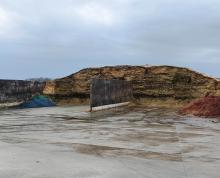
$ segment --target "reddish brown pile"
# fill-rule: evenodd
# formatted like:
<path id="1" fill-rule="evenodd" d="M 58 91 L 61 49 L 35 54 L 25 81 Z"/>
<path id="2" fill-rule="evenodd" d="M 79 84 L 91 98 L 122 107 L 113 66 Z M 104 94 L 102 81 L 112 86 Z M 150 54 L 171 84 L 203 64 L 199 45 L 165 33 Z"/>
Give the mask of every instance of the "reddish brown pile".
<path id="1" fill-rule="evenodd" d="M 209 117 L 219 117 L 220 115 L 220 97 L 218 96 L 209 96 L 197 100 L 193 102 L 186 106 L 182 109 L 180 111 L 181 114 L 191 114 L 196 116 Z"/>

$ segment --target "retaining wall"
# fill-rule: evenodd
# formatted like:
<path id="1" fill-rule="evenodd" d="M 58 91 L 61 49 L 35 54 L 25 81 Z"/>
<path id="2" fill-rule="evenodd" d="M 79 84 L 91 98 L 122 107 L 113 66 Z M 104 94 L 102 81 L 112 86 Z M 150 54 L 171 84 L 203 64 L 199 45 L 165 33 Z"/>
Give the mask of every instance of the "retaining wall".
<path id="1" fill-rule="evenodd" d="M 45 84 L 44 82 L 28 81 L 20 80 L 0 80 L 0 103 L 7 103 L 18 102 L 23 101 L 29 99 L 33 95 L 37 93 L 42 93 L 44 88 Z"/>
<path id="2" fill-rule="evenodd" d="M 123 80 L 119 80 L 111 79 L 113 80 L 101 79 L 92 79 L 91 83 L 90 96 L 90 104 L 91 108 L 105 105 L 108 105 L 126 102 L 132 100 L 133 96 L 132 84 L 130 82 Z"/>

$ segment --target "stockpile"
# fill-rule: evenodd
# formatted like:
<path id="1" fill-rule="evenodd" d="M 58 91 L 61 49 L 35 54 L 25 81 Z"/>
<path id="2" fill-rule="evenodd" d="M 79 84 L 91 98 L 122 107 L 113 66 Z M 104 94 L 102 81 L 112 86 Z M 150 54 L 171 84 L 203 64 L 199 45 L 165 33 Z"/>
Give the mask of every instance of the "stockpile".
<path id="1" fill-rule="evenodd" d="M 37 95 L 33 97 L 31 97 L 33 98 L 23 103 L 18 107 L 20 108 L 31 108 L 46 107 L 50 107 L 55 106 L 55 104 L 49 97 L 41 95 Z"/>
<path id="2" fill-rule="evenodd" d="M 183 114 L 191 114 L 196 116 L 207 117 L 220 117 L 220 97 L 218 96 L 209 96 L 202 98 L 192 102 L 180 110 L 180 113 Z"/>

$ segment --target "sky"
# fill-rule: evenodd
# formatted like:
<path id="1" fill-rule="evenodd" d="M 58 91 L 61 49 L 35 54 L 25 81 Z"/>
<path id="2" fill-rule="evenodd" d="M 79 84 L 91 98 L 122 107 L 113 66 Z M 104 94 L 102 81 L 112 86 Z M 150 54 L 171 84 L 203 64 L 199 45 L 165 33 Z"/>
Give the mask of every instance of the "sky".
<path id="1" fill-rule="evenodd" d="M 22 79 L 39 77 L 60 78 L 87 67 L 96 67 L 110 65 L 170 65 L 188 67 L 203 73 L 220 78 L 220 0 L 0 0 L 0 78 L 9 79 Z"/>

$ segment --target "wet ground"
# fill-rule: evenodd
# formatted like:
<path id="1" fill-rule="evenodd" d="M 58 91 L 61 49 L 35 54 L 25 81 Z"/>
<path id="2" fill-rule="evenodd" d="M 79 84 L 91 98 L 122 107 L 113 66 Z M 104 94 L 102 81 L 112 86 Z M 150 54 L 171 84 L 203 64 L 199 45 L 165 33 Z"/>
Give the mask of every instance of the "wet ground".
<path id="1" fill-rule="evenodd" d="M 171 110 L 151 108 L 119 108 L 107 111 L 87 113 L 88 107 L 83 106 L 79 107 L 60 107 L 17 110 L 0 110 L 0 178 L 135 178 L 220 178 L 220 124 L 218 120 L 212 119 L 207 119 L 185 116 L 180 116 Z"/>

